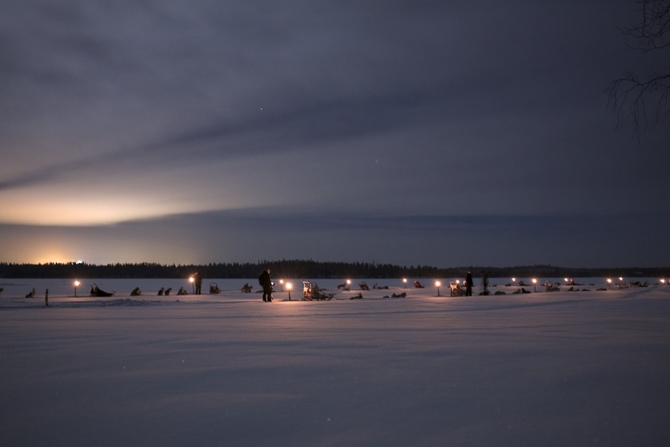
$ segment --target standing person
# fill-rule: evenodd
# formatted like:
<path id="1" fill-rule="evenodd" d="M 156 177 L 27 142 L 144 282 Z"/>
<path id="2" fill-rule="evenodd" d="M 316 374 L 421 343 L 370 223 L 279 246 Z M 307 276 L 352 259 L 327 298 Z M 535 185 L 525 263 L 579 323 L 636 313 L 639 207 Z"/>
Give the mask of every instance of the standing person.
<path id="1" fill-rule="evenodd" d="M 263 289 L 263 302 L 272 302 L 272 284 L 270 276 L 270 269 L 268 269 L 263 271 L 259 277 L 259 283 Z"/>
<path id="2" fill-rule="evenodd" d="M 201 275 L 197 272 L 194 275 L 195 295 L 200 295 L 201 293 L 202 279 Z"/>
<path id="3" fill-rule="evenodd" d="M 483 295 L 489 295 L 488 287 L 489 283 L 488 284 L 488 279 L 487 275 L 485 271 L 481 271 L 481 275 L 483 288 Z"/>
<path id="4" fill-rule="evenodd" d="M 472 296 L 472 286 L 473 284 L 472 275 L 470 271 L 468 271 L 466 277 L 465 281 L 466 287 L 466 291 L 465 295 L 468 296 Z"/>

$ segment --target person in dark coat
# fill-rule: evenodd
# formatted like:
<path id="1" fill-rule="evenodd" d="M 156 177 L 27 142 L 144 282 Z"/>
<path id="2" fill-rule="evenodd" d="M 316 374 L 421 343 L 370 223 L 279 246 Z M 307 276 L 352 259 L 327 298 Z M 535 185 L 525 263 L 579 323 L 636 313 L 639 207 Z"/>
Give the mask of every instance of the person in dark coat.
<path id="1" fill-rule="evenodd" d="M 473 284 L 472 275 L 470 271 L 468 271 L 466 277 L 465 281 L 466 287 L 466 291 L 465 295 L 468 296 L 472 296 L 472 288 Z"/>
<path id="2" fill-rule="evenodd" d="M 263 302 L 272 302 L 272 282 L 270 276 L 270 269 L 268 269 L 263 271 L 259 277 L 259 283 L 263 289 Z"/>
<path id="3" fill-rule="evenodd" d="M 201 293 L 202 279 L 201 275 L 197 272 L 194 275 L 195 295 L 200 295 Z"/>

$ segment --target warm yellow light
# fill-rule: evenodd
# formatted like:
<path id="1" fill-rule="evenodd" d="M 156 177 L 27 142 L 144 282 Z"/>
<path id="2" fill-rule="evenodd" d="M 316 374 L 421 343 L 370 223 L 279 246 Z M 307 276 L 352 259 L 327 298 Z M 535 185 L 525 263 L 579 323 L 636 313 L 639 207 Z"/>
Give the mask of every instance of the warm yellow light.
<path id="1" fill-rule="evenodd" d="M 286 283 L 286 287 L 289 291 L 292 287 L 292 283 Z"/>
<path id="2" fill-rule="evenodd" d="M 569 281 L 568 278 L 564 278 L 564 281 L 567 282 Z"/>
<path id="3" fill-rule="evenodd" d="M 80 285 L 80 282 L 77 280 L 74 281 L 74 286 L 77 287 Z"/>
<path id="4" fill-rule="evenodd" d="M 512 280 L 513 282 L 516 281 L 516 278 L 513 277 Z"/>
<path id="5" fill-rule="evenodd" d="M 537 283 L 537 279 L 533 278 L 532 281 L 534 284 Z"/>
<path id="6" fill-rule="evenodd" d="M 612 279 L 608 278 L 607 281 L 609 283 L 613 282 L 612 281 Z"/>
<path id="7" fill-rule="evenodd" d="M 193 283 L 194 282 L 194 278 L 193 277 L 189 277 L 189 282 Z"/>
<path id="8" fill-rule="evenodd" d="M 351 284 L 351 280 L 347 279 L 346 282 L 347 284 Z"/>
<path id="9" fill-rule="evenodd" d="M 619 277 L 619 280 L 621 281 L 624 279 L 621 277 Z"/>
<path id="10" fill-rule="evenodd" d="M 440 287 L 441 286 L 441 282 L 440 281 L 436 281 L 435 283 L 436 287 Z"/>
<path id="11" fill-rule="evenodd" d="M 460 284 L 460 280 L 456 280 L 456 283 L 459 284 Z"/>
<path id="12" fill-rule="evenodd" d="M 665 282 L 665 279 L 661 279 L 660 282 L 663 284 L 665 284 L 666 280 Z"/>
<path id="13" fill-rule="evenodd" d="M 403 278 L 403 282 L 406 283 L 407 283 L 407 279 L 405 278 Z"/>

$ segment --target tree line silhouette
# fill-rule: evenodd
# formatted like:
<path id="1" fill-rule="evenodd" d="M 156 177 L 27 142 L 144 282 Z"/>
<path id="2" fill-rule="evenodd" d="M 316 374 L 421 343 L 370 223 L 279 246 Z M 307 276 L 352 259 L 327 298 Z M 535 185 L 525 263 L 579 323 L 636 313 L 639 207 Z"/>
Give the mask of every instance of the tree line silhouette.
<path id="1" fill-rule="evenodd" d="M 201 265 L 190 264 L 124 263 L 101 265 L 82 263 L 56 263 L 34 264 L 0 263 L 0 277 L 5 278 L 179 278 L 188 277 L 197 272 L 204 278 L 256 278 L 263 269 L 271 269 L 273 278 L 381 278 L 463 278 L 469 270 L 476 276 L 483 271 L 491 278 L 571 277 L 658 277 L 662 278 L 670 276 L 670 267 L 640 268 L 572 268 L 543 265 L 504 267 L 482 266 L 465 266 L 446 268 L 439 268 L 432 266 L 403 266 L 362 262 L 322 262 L 310 260 L 280 260 L 276 261 L 259 261 L 255 263 L 212 263 Z"/>

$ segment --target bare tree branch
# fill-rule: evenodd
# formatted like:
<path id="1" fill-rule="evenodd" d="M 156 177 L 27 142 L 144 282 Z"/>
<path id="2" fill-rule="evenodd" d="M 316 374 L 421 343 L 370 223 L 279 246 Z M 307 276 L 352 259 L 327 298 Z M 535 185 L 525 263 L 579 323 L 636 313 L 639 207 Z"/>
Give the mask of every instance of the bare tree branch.
<path id="1" fill-rule="evenodd" d="M 656 125 L 670 116 L 669 100 L 670 96 L 670 72 L 651 73 L 642 78 L 630 71 L 625 71 L 623 76 L 610 83 L 606 90 L 608 97 L 608 110 L 617 117 L 617 128 L 621 127 L 627 114 L 632 121 L 634 132 L 639 136 L 641 128 L 648 125 L 650 121 Z M 646 53 L 667 50 L 670 46 L 670 0 L 636 0 L 641 8 L 641 22 L 629 27 L 622 32 L 636 40 L 636 45 L 630 47 Z"/>

